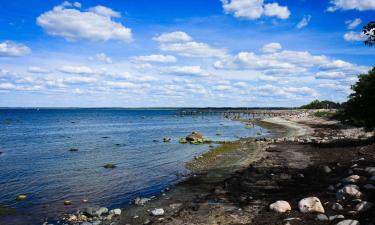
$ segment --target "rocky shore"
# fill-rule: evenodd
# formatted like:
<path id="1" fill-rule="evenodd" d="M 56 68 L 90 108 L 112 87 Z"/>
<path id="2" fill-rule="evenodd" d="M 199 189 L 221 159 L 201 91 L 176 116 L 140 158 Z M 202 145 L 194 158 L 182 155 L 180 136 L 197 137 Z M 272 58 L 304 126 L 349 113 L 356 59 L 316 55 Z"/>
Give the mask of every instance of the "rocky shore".
<path id="1" fill-rule="evenodd" d="M 279 127 L 279 133 L 287 137 L 251 139 L 242 139 L 236 142 L 225 144 L 193 160 L 187 166 L 193 171 L 191 176 L 171 189 L 166 189 L 159 197 L 137 198 L 132 206 L 114 210 L 95 208 L 93 212 L 101 211 L 100 215 L 83 211 L 66 217 L 63 224 L 102 224 L 106 225 L 147 224 L 265 224 L 336 224 L 340 225 L 373 224 L 375 220 L 374 206 L 375 200 L 375 145 L 370 133 L 365 133 L 362 129 L 345 126 L 338 122 L 314 117 L 307 113 L 297 115 L 265 119 L 262 123 L 284 127 L 284 131 Z"/>

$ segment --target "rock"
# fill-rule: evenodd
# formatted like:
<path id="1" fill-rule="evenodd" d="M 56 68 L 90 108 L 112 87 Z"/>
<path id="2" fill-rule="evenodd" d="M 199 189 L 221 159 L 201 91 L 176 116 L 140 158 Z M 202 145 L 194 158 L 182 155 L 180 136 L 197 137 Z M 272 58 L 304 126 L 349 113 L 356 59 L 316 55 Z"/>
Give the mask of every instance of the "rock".
<path id="1" fill-rule="evenodd" d="M 163 142 L 168 143 L 166 142 L 170 142 L 171 138 L 169 138 L 165 137 L 164 139 L 163 137 Z"/>
<path id="2" fill-rule="evenodd" d="M 324 166 L 323 169 L 324 172 L 327 173 L 331 173 L 332 171 L 332 169 L 328 166 Z"/>
<path id="3" fill-rule="evenodd" d="M 303 213 L 324 213 L 325 211 L 320 201 L 317 197 L 310 197 L 300 200 L 298 205 L 299 206 L 299 210 Z"/>
<path id="4" fill-rule="evenodd" d="M 335 225 L 359 225 L 360 223 L 358 221 L 354 220 L 344 220 L 340 222 Z"/>
<path id="5" fill-rule="evenodd" d="M 280 200 L 273 203 L 269 206 L 270 210 L 280 213 L 283 213 L 291 210 L 291 208 L 290 204 L 286 201 L 285 201 Z"/>
<path id="6" fill-rule="evenodd" d="M 373 203 L 365 201 L 364 201 L 360 203 L 355 206 L 355 210 L 359 212 L 363 212 L 368 210 L 369 209 L 373 207 Z"/>
<path id="7" fill-rule="evenodd" d="M 151 211 L 151 215 L 156 216 L 160 216 L 164 215 L 165 211 L 164 213 L 164 209 L 160 208 L 156 208 L 152 210 Z"/>
<path id="8" fill-rule="evenodd" d="M 27 199 L 27 195 L 23 194 L 21 194 L 16 197 L 16 201 L 23 201 Z"/>
<path id="9" fill-rule="evenodd" d="M 94 221 L 93 220 L 92 225 L 100 225 L 102 222 L 98 220 Z"/>
<path id="10" fill-rule="evenodd" d="M 146 204 L 147 202 L 151 200 L 151 198 L 141 198 L 137 197 L 134 201 L 135 205 L 142 206 Z"/>
<path id="11" fill-rule="evenodd" d="M 181 207 L 183 205 L 180 203 L 174 203 L 172 204 L 171 204 L 168 206 L 172 209 L 177 209 Z"/>
<path id="12" fill-rule="evenodd" d="M 204 140 L 203 135 L 200 133 L 196 132 L 192 132 L 192 134 L 188 135 L 186 138 L 187 141 L 190 142 L 203 142 Z"/>
<path id="13" fill-rule="evenodd" d="M 341 189 L 336 192 L 336 197 L 338 200 L 342 200 L 346 198 L 346 197 L 359 198 L 363 195 L 362 194 L 359 190 L 359 187 L 356 185 L 346 185 L 345 187 Z"/>
<path id="14" fill-rule="evenodd" d="M 327 216 L 324 214 L 318 214 L 316 218 L 316 220 L 323 221 L 328 221 L 329 220 Z"/>
<path id="15" fill-rule="evenodd" d="M 80 225 L 94 225 L 91 223 L 86 221 L 86 222 L 81 223 Z"/>
<path id="16" fill-rule="evenodd" d="M 67 206 L 68 205 L 72 205 L 72 202 L 68 200 L 65 200 L 63 204 Z"/>
<path id="17" fill-rule="evenodd" d="M 109 163 L 107 165 L 106 163 L 103 167 L 107 169 L 112 169 L 116 168 L 116 165 Z"/>
<path id="18" fill-rule="evenodd" d="M 331 185 L 327 188 L 329 191 L 333 191 L 331 192 L 335 191 L 335 187 L 332 185 Z"/>
<path id="19" fill-rule="evenodd" d="M 118 216 L 121 215 L 121 209 L 117 208 L 118 209 L 113 209 L 109 211 L 109 215 L 110 214 Z"/>
<path id="20" fill-rule="evenodd" d="M 77 216 L 75 215 L 70 215 L 68 219 L 66 219 L 70 222 L 74 222 L 78 220 Z"/>
<path id="21" fill-rule="evenodd" d="M 72 152 L 77 152 L 79 150 L 76 148 L 70 148 L 69 151 Z"/>
<path id="22" fill-rule="evenodd" d="M 329 220 L 332 221 L 338 219 L 345 219 L 344 215 L 335 215 L 333 216 L 329 216 Z"/>
<path id="23" fill-rule="evenodd" d="M 360 178 L 360 176 L 356 175 L 352 175 L 348 177 L 343 179 L 343 182 L 346 183 L 356 183 Z"/>
<path id="24" fill-rule="evenodd" d="M 375 188 L 375 186 L 371 184 L 367 184 L 363 186 L 364 189 L 369 190 L 374 190 Z"/>
<path id="25" fill-rule="evenodd" d="M 334 203 L 332 206 L 332 210 L 338 211 L 342 211 L 344 209 L 342 205 L 338 203 Z"/>
<path id="26" fill-rule="evenodd" d="M 100 207 L 96 212 L 97 215 L 100 216 L 103 214 L 107 214 L 108 212 L 108 208 L 104 207 Z"/>
<path id="27" fill-rule="evenodd" d="M 375 175 L 375 167 L 367 167 L 366 166 L 365 171 L 372 175 Z"/>
<path id="28" fill-rule="evenodd" d="M 179 141 L 180 144 L 185 144 L 189 142 L 185 139 L 187 138 L 180 138 Z"/>
<path id="29" fill-rule="evenodd" d="M 103 214 L 108 213 L 108 209 L 104 207 L 89 207 L 85 209 L 84 212 L 86 214 L 89 216 L 93 217 L 96 216 L 101 216 Z"/>
<path id="30" fill-rule="evenodd" d="M 371 181 L 375 181 L 375 175 L 371 177 L 368 179 Z"/>

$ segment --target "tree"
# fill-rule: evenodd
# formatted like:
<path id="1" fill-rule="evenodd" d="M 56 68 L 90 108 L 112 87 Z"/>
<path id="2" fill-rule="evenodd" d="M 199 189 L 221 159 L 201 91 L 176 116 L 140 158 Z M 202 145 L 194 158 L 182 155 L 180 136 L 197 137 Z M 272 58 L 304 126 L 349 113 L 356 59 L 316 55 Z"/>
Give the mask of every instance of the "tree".
<path id="1" fill-rule="evenodd" d="M 340 105 L 341 104 L 326 100 L 323 101 L 315 100 L 306 105 L 301 106 L 300 108 L 303 109 L 335 109 L 340 108 Z"/>
<path id="2" fill-rule="evenodd" d="M 349 95 L 349 100 L 345 103 L 344 108 L 344 117 L 350 121 L 363 126 L 368 130 L 373 130 L 375 127 L 375 66 L 366 74 L 362 74 L 358 76 L 359 80 L 356 84 L 352 86 L 353 93 Z"/>
<path id="3" fill-rule="evenodd" d="M 363 32 L 367 37 L 365 41 L 364 40 L 365 45 L 371 46 L 375 45 L 375 21 L 371 21 L 373 22 L 370 22 L 366 25 L 363 28 Z"/>

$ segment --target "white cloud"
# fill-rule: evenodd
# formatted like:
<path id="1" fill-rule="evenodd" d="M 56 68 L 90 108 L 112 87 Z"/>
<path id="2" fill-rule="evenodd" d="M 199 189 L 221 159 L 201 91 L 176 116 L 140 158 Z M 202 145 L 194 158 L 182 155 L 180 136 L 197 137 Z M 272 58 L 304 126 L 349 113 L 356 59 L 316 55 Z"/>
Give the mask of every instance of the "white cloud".
<path id="1" fill-rule="evenodd" d="M 267 44 L 262 47 L 262 51 L 268 53 L 273 53 L 278 51 L 282 49 L 282 47 L 280 43 L 276 43 L 275 42 Z"/>
<path id="2" fill-rule="evenodd" d="M 58 69 L 61 72 L 69 74 L 92 74 L 96 72 L 91 68 L 86 66 L 64 66 Z"/>
<path id="3" fill-rule="evenodd" d="M 99 53 L 94 56 L 96 57 L 91 57 L 88 59 L 92 60 L 96 60 L 100 62 L 106 63 L 107 64 L 111 64 L 113 62 L 111 58 L 104 53 Z"/>
<path id="4" fill-rule="evenodd" d="M 0 57 L 17 57 L 24 56 L 31 53 L 31 49 L 25 45 L 20 43 L 18 43 L 11 41 L 3 41 L 5 42 L 0 42 Z"/>
<path id="5" fill-rule="evenodd" d="M 226 51 L 223 49 L 215 48 L 205 43 L 197 42 L 188 42 L 184 43 L 178 43 L 162 44 L 160 47 L 161 51 L 174 52 L 182 56 L 193 57 L 222 57 L 226 55 Z"/>
<path id="6" fill-rule="evenodd" d="M 218 91 L 223 91 L 230 90 L 232 87 L 228 85 L 215 85 L 217 86 L 213 86 L 212 89 Z"/>
<path id="7" fill-rule="evenodd" d="M 53 9 L 42 14 L 37 19 L 37 24 L 43 28 L 49 35 L 62 37 L 70 41 L 82 40 L 97 41 L 101 41 L 114 40 L 126 42 L 130 41 L 132 36 L 131 30 L 125 27 L 120 23 L 113 21 L 111 17 L 116 16 L 116 17 L 121 16 L 107 7 L 99 6 L 89 9 L 92 11 L 81 11 L 75 8 L 67 8 L 71 6 L 63 3 L 64 4 L 54 7 Z"/>
<path id="8" fill-rule="evenodd" d="M 98 80 L 96 78 L 92 77 L 83 77 L 79 76 L 81 77 L 72 77 L 64 78 L 63 81 L 64 83 L 73 84 L 87 84 L 94 83 Z"/>
<path id="9" fill-rule="evenodd" d="M 203 70 L 200 66 L 175 66 L 171 67 L 168 67 L 161 72 L 168 73 L 179 75 L 184 75 L 203 76 L 208 76 L 210 75 L 207 71 Z"/>
<path id="10" fill-rule="evenodd" d="M 346 77 L 345 73 L 340 71 L 321 71 L 319 72 L 314 76 L 318 79 L 342 79 Z"/>
<path id="11" fill-rule="evenodd" d="M 6 89 L 5 90 L 17 88 L 16 87 L 14 84 L 10 83 L 0 83 L 0 89 L 4 89 L 2 90 Z"/>
<path id="12" fill-rule="evenodd" d="M 134 83 L 130 82 L 114 82 L 110 81 L 105 83 L 107 84 L 107 85 L 114 88 L 127 89 L 135 88 L 137 87 Z"/>
<path id="13" fill-rule="evenodd" d="M 331 4 L 328 8 L 328 11 L 332 12 L 338 10 L 356 10 L 360 11 L 371 10 L 375 10 L 375 1 L 373 0 L 331 0 L 330 3 Z"/>
<path id="14" fill-rule="evenodd" d="M 347 28 L 349 29 L 353 29 L 355 28 L 362 23 L 362 20 L 359 18 L 357 18 L 353 20 L 348 20 L 344 23 L 347 24 Z"/>
<path id="15" fill-rule="evenodd" d="M 30 73 L 45 74 L 50 73 L 50 72 L 49 70 L 38 67 L 30 67 L 26 70 Z"/>
<path id="16" fill-rule="evenodd" d="M 134 60 L 144 62 L 152 62 L 165 63 L 169 63 L 176 62 L 177 61 L 175 57 L 171 55 L 163 55 L 157 54 L 159 55 L 155 55 L 141 56 L 133 57 Z"/>
<path id="17" fill-rule="evenodd" d="M 263 16 L 269 16 L 269 17 L 273 16 L 277 17 L 281 19 L 287 19 L 290 15 L 289 9 L 285 6 L 281 6 L 277 3 L 264 4 L 264 0 L 221 0 L 223 7 L 225 12 L 229 14 L 234 14 L 235 17 L 239 18 L 243 18 L 251 20 L 257 19 Z"/>
<path id="18" fill-rule="evenodd" d="M 352 31 L 349 32 L 344 34 L 344 36 L 343 36 L 346 41 L 352 41 L 350 42 L 357 41 L 364 41 L 366 39 L 366 35 L 365 34 L 361 32 L 359 33 Z"/>
<path id="19" fill-rule="evenodd" d="M 93 7 L 89 9 L 89 11 L 94 13 L 100 15 L 108 17 L 120 18 L 121 16 L 122 15 L 118 12 L 116 12 L 111 9 L 104 6 L 99 5 L 94 7 Z"/>
<path id="20" fill-rule="evenodd" d="M 180 31 L 174 31 L 176 32 L 164 33 L 157 37 L 154 37 L 153 40 L 160 42 L 187 42 L 192 40 L 192 39 L 189 35 L 184 32 Z"/>
<path id="21" fill-rule="evenodd" d="M 303 29 L 302 28 L 307 26 L 309 23 L 311 19 L 311 15 L 304 15 L 304 16 L 300 22 L 298 23 L 296 27 L 299 29 Z"/>

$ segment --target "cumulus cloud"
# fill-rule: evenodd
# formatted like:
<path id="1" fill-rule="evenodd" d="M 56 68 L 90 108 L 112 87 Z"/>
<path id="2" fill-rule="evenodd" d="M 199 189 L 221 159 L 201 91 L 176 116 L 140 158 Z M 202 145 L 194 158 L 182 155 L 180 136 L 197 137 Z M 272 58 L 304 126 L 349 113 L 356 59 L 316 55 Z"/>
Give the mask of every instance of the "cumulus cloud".
<path id="1" fill-rule="evenodd" d="M 282 49 L 282 47 L 280 43 L 278 43 L 272 42 L 274 43 L 269 43 L 265 45 L 262 47 L 262 51 L 268 53 L 273 53 L 278 51 Z"/>
<path id="2" fill-rule="evenodd" d="M 156 54 L 158 55 L 154 55 L 140 56 L 134 57 L 131 59 L 138 61 L 145 62 L 149 62 L 166 63 L 170 63 L 175 62 L 177 61 L 175 57 L 171 55 L 164 55 Z"/>
<path id="3" fill-rule="evenodd" d="M 96 78 L 92 77 L 86 77 L 79 76 L 75 77 L 71 77 L 65 78 L 63 80 L 64 83 L 71 84 L 87 84 L 94 83 L 98 80 Z"/>
<path id="4" fill-rule="evenodd" d="M 300 22 L 298 23 L 296 27 L 299 29 L 301 29 L 307 26 L 309 23 L 311 19 L 311 15 L 304 15 L 304 16 Z"/>
<path id="5" fill-rule="evenodd" d="M 107 64 L 111 64 L 113 62 L 111 58 L 104 53 L 99 53 L 94 56 L 96 57 L 91 57 L 88 59 L 92 60 L 96 60 L 100 62 L 106 63 Z"/>
<path id="6" fill-rule="evenodd" d="M 32 66 L 34 67 L 30 67 L 26 70 L 30 73 L 43 74 L 51 73 L 50 72 L 49 70 L 38 67 L 36 67 Z"/>
<path id="7" fill-rule="evenodd" d="M 160 42 L 187 42 L 192 40 L 192 39 L 187 33 L 180 31 L 176 31 L 174 32 L 164 33 L 159 36 L 153 38 L 153 40 Z"/>
<path id="8" fill-rule="evenodd" d="M 375 10 L 375 1 L 371 0 L 331 0 L 330 2 L 330 6 L 328 7 L 328 11 L 332 12 L 338 10 L 356 10 L 360 11 L 371 10 Z"/>
<path id="9" fill-rule="evenodd" d="M 0 42 L 0 57 L 17 57 L 24 56 L 31 53 L 31 49 L 25 45 L 20 43 L 18 43 L 11 41 L 3 41 L 5 42 Z"/>
<path id="10" fill-rule="evenodd" d="M 53 8 L 53 9 L 42 14 L 37 19 L 37 24 L 43 28 L 45 32 L 49 34 L 49 35 L 62 37 L 70 41 L 82 40 L 97 41 L 102 41 L 115 40 L 125 42 L 130 41 L 132 36 L 131 30 L 120 23 L 113 21 L 112 17 L 120 17 L 120 14 L 107 7 L 101 6 L 97 6 L 89 9 L 89 11 L 80 11 L 77 7 L 68 2 L 64 2 L 64 3 Z"/>
<path id="11" fill-rule="evenodd" d="M 359 33 L 357 32 L 351 31 L 349 32 L 344 34 L 344 36 L 343 36 L 346 41 L 354 42 L 357 41 L 364 41 L 366 39 L 366 35 L 364 33 L 360 32 Z"/>
<path id="12" fill-rule="evenodd" d="M 353 20 L 348 20 L 344 23 L 347 24 L 347 28 L 350 29 L 354 29 L 363 22 L 362 21 L 360 18 L 357 18 Z"/>
<path id="13" fill-rule="evenodd" d="M 207 76 L 211 75 L 206 71 L 204 70 L 199 66 L 174 66 L 166 68 L 161 72 L 165 73 L 176 74 L 176 75 L 201 76 Z"/>
<path id="14" fill-rule="evenodd" d="M 86 66 L 64 66 L 58 69 L 61 72 L 69 74 L 91 74 L 95 73 L 94 69 L 91 68 Z"/>
<path id="15" fill-rule="evenodd" d="M 191 57 L 223 57 L 226 53 L 227 52 L 223 49 L 215 48 L 205 43 L 197 42 L 186 42 L 182 43 L 176 43 L 164 44 L 160 45 L 160 49 L 163 51 L 170 52 L 174 52 L 182 56 Z"/>
<path id="16" fill-rule="evenodd" d="M 318 79 L 341 79 L 346 78 L 346 76 L 344 72 L 338 71 L 322 71 L 320 72 L 319 72 L 314 76 Z"/>
<path id="17" fill-rule="evenodd" d="M 242 18 L 246 19 L 253 20 L 257 19 L 263 16 L 273 17 L 277 17 L 281 19 L 285 19 L 289 18 L 290 14 L 291 14 L 287 6 L 280 6 L 277 2 L 272 3 L 264 4 L 264 0 L 221 0 L 225 13 L 232 14 L 238 18 Z"/>

